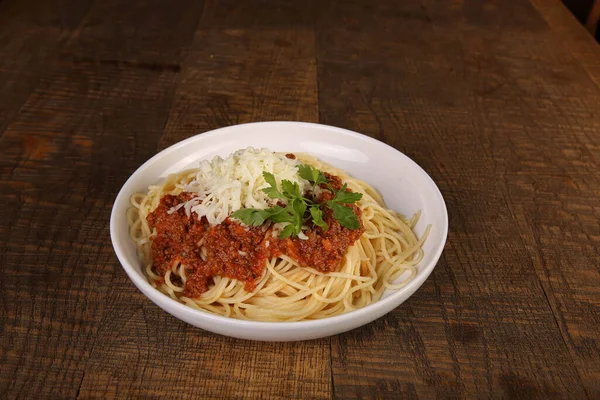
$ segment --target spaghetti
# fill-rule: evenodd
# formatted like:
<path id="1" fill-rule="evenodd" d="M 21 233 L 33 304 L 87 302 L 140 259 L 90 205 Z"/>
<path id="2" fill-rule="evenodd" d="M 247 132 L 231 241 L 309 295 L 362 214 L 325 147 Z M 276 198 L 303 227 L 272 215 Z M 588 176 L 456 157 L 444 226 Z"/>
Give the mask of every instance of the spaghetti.
<path id="1" fill-rule="evenodd" d="M 419 211 L 409 219 L 392 210 L 387 209 L 379 193 L 366 183 L 353 178 L 343 171 L 305 154 L 295 154 L 294 159 L 340 179 L 354 192 L 363 194 L 355 206 L 361 222 L 361 231 L 348 231 L 339 227 L 336 232 L 333 218 L 329 217 L 330 232 L 348 236 L 339 240 L 346 244 L 332 269 L 318 265 L 306 266 L 306 260 L 319 260 L 317 253 L 328 254 L 329 243 L 319 242 L 313 258 L 304 251 L 273 251 L 273 245 L 293 249 L 293 243 L 305 244 L 300 239 L 279 241 L 272 232 L 275 226 L 247 227 L 240 231 L 239 224 L 227 216 L 244 205 L 227 203 L 227 212 L 223 213 L 223 205 L 210 210 L 210 201 L 221 201 L 205 192 L 202 201 L 192 201 L 193 195 L 187 195 L 187 190 L 202 191 L 196 186 L 199 174 L 210 174 L 214 172 L 204 164 L 200 168 L 171 175 L 159 185 L 150 186 L 148 193 L 136 193 L 131 198 L 132 205 L 127 214 L 131 237 L 135 242 L 149 282 L 160 291 L 174 299 L 194 308 L 233 318 L 261 321 L 294 321 L 325 318 L 358 309 L 380 299 L 385 290 L 396 290 L 404 286 L 417 275 L 416 266 L 423 257 L 422 245 L 429 233 L 429 225 L 420 240 L 412 231 L 419 218 Z M 226 252 L 227 238 L 253 232 L 261 238 L 260 245 L 272 246 L 271 256 L 257 261 L 259 265 L 248 264 L 248 279 L 235 279 L 222 274 L 198 283 L 191 260 L 180 257 L 170 258 L 166 266 L 160 266 L 159 254 L 168 253 L 168 244 L 157 254 L 156 247 L 161 235 L 156 231 L 156 220 L 162 206 L 164 218 L 177 213 L 193 222 L 181 230 L 183 237 L 198 230 L 207 229 L 214 235 L 200 235 L 195 251 L 202 268 L 213 269 L 209 261 Z M 245 247 L 239 247 L 239 260 L 250 259 L 259 242 L 248 239 Z M 204 217 L 200 218 L 191 210 L 203 206 Z M 248 187 L 247 182 L 235 193 L 243 196 Z M 211 237 L 216 237 L 212 247 L 207 244 Z M 299 186 L 307 185 L 298 178 Z M 253 198 L 253 203 L 265 200 Z M 181 254 L 190 254 L 187 248 Z M 226 233 L 215 236 L 220 230 Z M 289 179 L 294 179 L 286 169 Z"/>

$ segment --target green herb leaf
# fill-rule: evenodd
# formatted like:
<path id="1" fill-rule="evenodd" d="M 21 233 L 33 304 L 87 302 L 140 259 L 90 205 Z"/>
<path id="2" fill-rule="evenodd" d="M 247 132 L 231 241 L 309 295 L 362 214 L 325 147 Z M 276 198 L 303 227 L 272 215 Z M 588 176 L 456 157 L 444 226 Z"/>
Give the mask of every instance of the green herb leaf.
<path id="1" fill-rule="evenodd" d="M 267 184 L 270 186 L 261 190 L 268 195 L 269 197 L 274 199 L 281 198 L 285 198 L 285 196 L 277 189 L 277 185 L 276 180 L 273 174 L 266 171 L 262 174 Z"/>
<path id="2" fill-rule="evenodd" d="M 289 222 L 293 222 L 295 218 L 292 211 L 288 207 L 284 208 L 279 206 L 275 206 L 269 209 L 270 215 L 268 219 L 276 223 Z"/>
<path id="3" fill-rule="evenodd" d="M 285 226 L 281 232 L 280 231 L 279 237 L 280 239 L 284 239 L 290 237 L 294 232 L 295 234 L 295 228 L 293 224 L 288 224 L 290 225 Z"/>
<path id="4" fill-rule="evenodd" d="M 298 167 L 299 174 L 302 178 L 307 180 L 315 185 L 322 183 L 327 183 L 328 181 L 324 174 L 319 170 L 309 165 L 303 164 Z"/>
<path id="5" fill-rule="evenodd" d="M 287 223 L 280 233 L 279 238 L 286 238 L 299 235 L 303 224 L 307 219 L 324 230 L 330 229 L 324 218 L 323 206 L 329 207 L 333 212 L 333 216 L 344 228 L 353 229 L 360 229 L 360 222 L 353 208 L 343 205 L 355 203 L 362 198 L 363 194 L 347 191 L 347 183 L 339 190 L 334 189 L 329 183 L 323 172 L 309 165 L 302 164 L 298 167 L 299 175 L 314 185 L 325 184 L 327 189 L 331 191 L 334 198 L 323 204 L 314 203 L 313 199 L 303 197 L 298 183 L 287 180 L 281 180 L 281 191 L 279 190 L 275 176 L 268 172 L 263 172 L 263 176 L 269 187 L 262 189 L 270 198 L 286 200 L 287 204 L 285 208 L 278 205 L 263 210 L 253 209 L 243 209 L 232 213 L 232 217 L 240 220 L 247 225 L 260 226 L 267 220 L 277 223 Z M 308 209 L 310 217 L 306 216 Z"/>
<path id="6" fill-rule="evenodd" d="M 336 193 L 334 198 L 333 201 L 345 204 L 354 203 L 358 201 L 362 198 L 362 193 L 353 192 L 349 192 L 345 190 L 347 189 L 347 184 L 344 184 L 342 188 Z"/>
<path id="7" fill-rule="evenodd" d="M 288 181 L 290 180 L 282 180 L 281 183 L 284 196 L 289 199 L 292 198 L 300 198 L 301 196 L 300 188 L 298 184 L 299 183 Z"/>
<path id="8" fill-rule="evenodd" d="M 333 201 L 328 201 L 327 204 L 332 210 L 335 218 L 338 220 L 341 225 L 349 229 L 355 230 L 360 228 L 360 222 L 357 216 L 354 211 L 351 207 L 344 206 L 337 203 Z"/>
<path id="9" fill-rule="evenodd" d="M 234 212 L 230 215 L 234 218 L 241 220 L 244 224 L 252 226 L 260 226 L 270 217 L 270 213 L 266 210 L 260 210 L 252 208 L 245 209 L 241 209 Z"/>
<path id="10" fill-rule="evenodd" d="M 299 218 L 300 222 L 300 226 L 307 207 L 306 203 L 300 198 L 297 198 L 292 201 L 292 206 L 296 214 Z"/>
<path id="11" fill-rule="evenodd" d="M 310 208 L 310 215 L 311 213 L 312 220 L 315 225 L 320 227 L 324 230 L 328 230 L 328 225 L 323 219 L 323 213 L 321 209 L 317 206 L 315 206 Z"/>
<path id="12" fill-rule="evenodd" d="M 267 183 L 272 187 L 276 189 L 277 187 L 277 185 L 275 177 L 272 173 L 265 171 L 263 171 L 262 175 L 266 182 Z"/>

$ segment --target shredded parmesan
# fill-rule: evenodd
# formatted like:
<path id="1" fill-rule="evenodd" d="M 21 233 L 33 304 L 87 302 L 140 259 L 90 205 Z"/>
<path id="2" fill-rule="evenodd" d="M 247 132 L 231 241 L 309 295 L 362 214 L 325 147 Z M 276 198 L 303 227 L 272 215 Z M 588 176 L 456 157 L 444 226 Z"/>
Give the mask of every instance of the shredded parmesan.
<path id="1" fill-rule="evenodd" d="M 182 206 L 189 217 L 193 211 L 200 218 L 205 216 L 211 225 L 216 225 L 222 222 L 232 213 L 243 208 L 250 208 L 263 209 L 273 206 L 276 201 L 286 201 L 271 199 L 261 190 L 269 186 L 264 179 L 263 172 L 271 172 L 274 176 L 280 189 L 282 180 L 288 180 L 299 184 L 303 194 L 311 187 L 309 182 L 299 177 L 298 172 L 299 161 L 287 158 L 284 154 L 275 153 L 267 149 L 257 149 L 249 147 L 232 154 L 224 159 L 218 156 L 209 161 L 207 160 L 201 162 L 195 179 L 183 189 L 196 195 L 193 199 L 172 208 L 169 212 L 174 212 Z"/>

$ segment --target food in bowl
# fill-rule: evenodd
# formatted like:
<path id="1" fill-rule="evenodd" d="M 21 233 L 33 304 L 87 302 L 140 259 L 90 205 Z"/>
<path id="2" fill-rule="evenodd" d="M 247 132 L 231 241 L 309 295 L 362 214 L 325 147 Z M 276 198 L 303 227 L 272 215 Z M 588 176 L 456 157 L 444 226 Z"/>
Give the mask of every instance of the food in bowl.
<path id="1" fill-rule="evenodd" d="M 418 209 L 410 220 L 386 207 L 380 194 L 366 183 L 353 178 L 343 171 L 304 153 L 278 153 L 265 149 L 245 148 L 225 157 L 202 161 L 198 167 L 168 176 L 164 181 L 149 187 L 147 192 L 133 194 L 127 216 L 130 232 L 144 265 L 143 270 L 150 283 L 164 294 L 191 307 L 232 318 L 259 321 L 297 321 L 327 318 L 364 307 L 380 299 L 385 290 L 399 290 L 417 275 L 416 266 L 423 257 L 422 247 L 430 228 L 419 238 L 412 230 L 420 216 Z"/>

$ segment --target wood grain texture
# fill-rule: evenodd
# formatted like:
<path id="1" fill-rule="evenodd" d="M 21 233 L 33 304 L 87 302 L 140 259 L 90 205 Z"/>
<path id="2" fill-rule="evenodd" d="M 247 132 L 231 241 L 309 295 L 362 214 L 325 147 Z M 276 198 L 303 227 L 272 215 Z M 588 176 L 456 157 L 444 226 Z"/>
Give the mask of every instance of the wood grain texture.
<path id="1" fill-rule="evenodd" d="M 37 0 L 30 1 L 26 0 L 21 2 L 11 1 L 0 2 L 0 94 L 0 134 L 5 131 L 7 125 L 35 87 L 52 57 L 71 36 L 91 5 L 91 1 L 54 0 L 45 2 L 41 5 Z"/>
<path id="2" fill-rule="evenodd" d="M 0 398 L 511 398 L 600 398 L 600 121 L 600 48 L 558 2 L 440 0 L 319 2 L 206 0 L 142 1 L 1 0 L 0 5 L 0 315 Z M 132 171 L 162 148 L 201 132 L 233 124 L 263 120 L 295 120 L 326 123 L 359 131 L 390 144 L 419 163 L 439 185 L 449 207 L 450 231 L 445 251 L 433 274 L 408 302 L 372 324 L 335 337 L 300 343 L 256 343 L 226 338 L 191 327 L 163 312 L 138 292 L 120 268 L 110 244 L 108 221 L 114 196 Z"/>
<path id="3" fill-rule="evenodd" d="M 532 3 L 553 30 L 553 42 L 561 42 L 565 49 L 573 54 L 581 63 L 583 67 L 598 86 L 600 86 L 600 62 L 597 56 L 598 43 L 590 33 L 584 30 L 581 30 L 573 15 L 566 11 L 565 5 L 559 0 L 532 0 Z M 598 2 L 594 2 L 597 4 L 593 7 L 598 7 Z"/>
<path id="4" fill-rule="evenodd" d="M 407 397 L 561 397 L 568 391 L 575 399 L 598 396 L 597 341 L 598 311 L 598 220 L 595 191 L 586 193 L 584 188 L 599 187 L 598 138 L 590 132 L 598 130 L 599 92 L 576 58 L 559 45 L 544 39 L 552 34 L 533 7 L 526 4 L 486 5 L 483 18 L 467 4 L 441 4 L 373 6 L 360 3 L 333 7 L 317 28 L 320 122 L 355 129 L 390 143 L 421 164 L 440 186 L 448 204 L 451 230 L 446 250 L 431 279 L 408 302 L 386 318 L 350 334 L 333 338 L 334 387 L 339 398 L 385 397 L 400 393 Z M 332 14 L 347 22 L 348 29 L 329 26 Z M 586 252 L 564 236 L 586 238 Z M 363 26 L 361 16 L 367 14 L 378 24 Z M 397 14 L 409 16 L 404 24 L 397 24 Z M 370 348 L 370 358 L 364 358 L 363 349 Z M 490 29 L 479 29 L 483 19 Z"/>
<path id="5" fill-rule="evenodd" d="M 132 309 L 127 299 L 132 288 L 114 293 L 122 297 L 106 314 L 108 325 L 97 333 L 96 343 L 109 343 L 101 348 L 95 348 L 87 364 L 80 394 L 89 398 L 119 396 L 186 398 L 262 397 L 286 400 L 291 394 L 298 398 L 328 398 L 331 392 L 329 340 L 280 344 L 238 341 L 201 331 L 173 318 L 141 298 L 139 307 Z M 237 18 L 238 8 L 223 9 L 215 3 L 207 3 L 192 39 L 186 47 L 169 117 L 157 147 L 162 148 L 200 132 L 239 123 L 264 120 L 292 120 L 317 121 L 314 37 L 312 29 L 293 30 L 288 27 L 275 30 L 255 31 L 245 25 L 271 26 L 279 19 L 261 19 L 261 15 L 243 13 Z M 151 326 L 165 326 L 167 330 L 154 330 Z M 140 343 L 130 343 L 132 337 L 139 338 Z"/>

